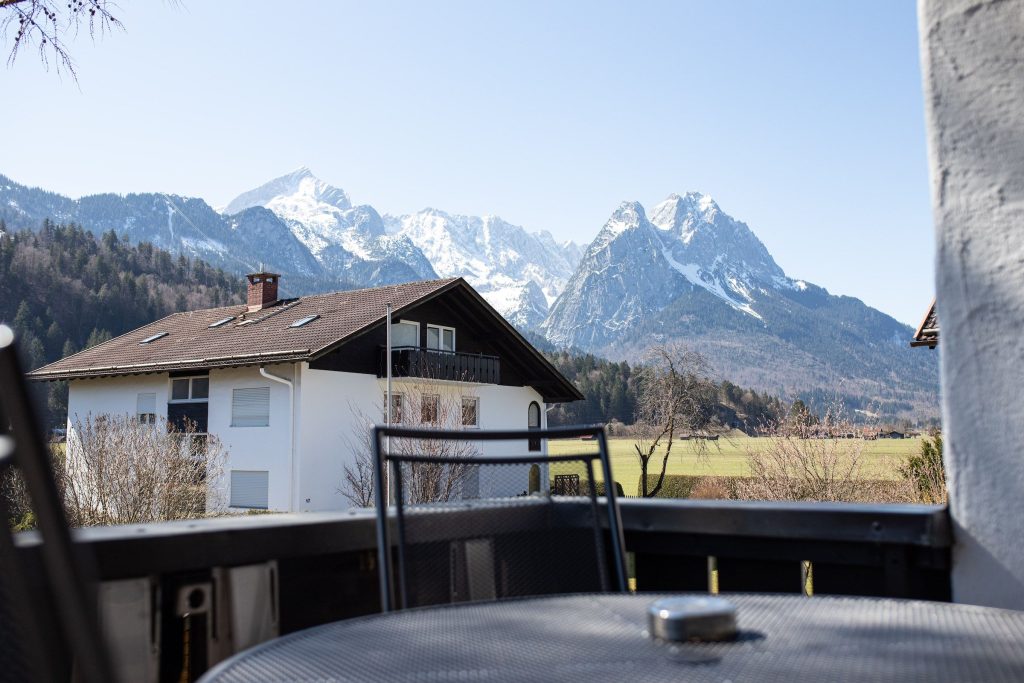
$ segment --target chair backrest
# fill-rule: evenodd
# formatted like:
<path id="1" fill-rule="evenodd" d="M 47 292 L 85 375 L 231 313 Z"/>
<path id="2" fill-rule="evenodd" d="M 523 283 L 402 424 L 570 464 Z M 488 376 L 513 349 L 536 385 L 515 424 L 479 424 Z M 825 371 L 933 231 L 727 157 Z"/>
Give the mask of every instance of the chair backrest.
<path id="1" fill-rule="evenodd" d="M 77 679 L 89 683 L 116 680 L 90 592 L 91 585 L 84 573 L 82 549 L 73 546 L 54 476 L 49 453 L 30 403 L 30 397 L 10 328 L 0 325 L 0 471 L 17 470 L 29 494 L 42 542 L 39 553 L 44 570 L 41 577 L 29 574 L 15 551 L 9 515 L 5 501 L 0 502 L 0 619 L 16 625 L 16 641 L 0 644 L 0 678 L 11 674 L 8 665 L 28 675 L 15 674 L 10 680 L 45 681 L 58 680 L 57 663 L 65 660 L 64 643 L 70 650 Z M 0 629 L 0 634 L 6 634 L 12 629 Z M 55 625 L 59 633 L 48 632 Z"/>
<path id="2" fill-rule="evenodd" d="M 453 602 L 487 600 L 546 594 L 627 590 L 624 544 L 615 490 L 603 427 L 577 427 L 507 431 L 413 429 L 400 427 L 376 427 L 374 435 L 375 489 L 382 610 Z M 548 456 L 531 448 L 539 439 L 574 439 L 572 452 Z"/>

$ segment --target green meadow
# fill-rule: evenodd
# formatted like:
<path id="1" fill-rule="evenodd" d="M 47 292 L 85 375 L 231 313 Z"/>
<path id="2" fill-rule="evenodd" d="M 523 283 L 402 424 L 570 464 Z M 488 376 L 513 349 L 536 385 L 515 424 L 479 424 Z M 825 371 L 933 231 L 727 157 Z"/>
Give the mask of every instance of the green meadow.
<path id="1" fill-rule="evenodd" d="M 749 475 L 747 460 L 748 454 L 767 446 L 770 440 L 763 437 L 751 437 L 741 433 L 723 436 L 719 440 L 707 442 L 706 452 L 701 454 L 693 441 L 675 441 L 669 458 L 667 473 L 679 475 L 742 477 Z M 851 447 L 862 447 L 862 477 L 878 480 L 893 480 L 899 478 L 897 468 L 904 463 L 908 455 L 920 450 L 921 438 L 908 439 L 848 440 Z M 610 438 L 609 442 L 614 478 L 621 483 L 625 491 L 631 493 L 636 491 L 640 475 L 640 465 L 634 449 L 635 440 L 627 438 Z M 548 450 L 551 455 L 596 452 L 596 442 L 572 440 L 549 441 Z M 663 447 L 652 460 L 650 474 L 658 474 L 664 451 Z M 598 479 L 603 479 L 598 472 Z"/>

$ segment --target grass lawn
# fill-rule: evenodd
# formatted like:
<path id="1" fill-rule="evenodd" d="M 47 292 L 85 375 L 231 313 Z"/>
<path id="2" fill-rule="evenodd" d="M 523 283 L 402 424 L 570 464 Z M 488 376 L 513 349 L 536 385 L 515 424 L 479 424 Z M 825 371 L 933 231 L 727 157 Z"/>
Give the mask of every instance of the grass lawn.
<path id="1" fill-rule="evenodd" d="M 709 442 L 706 456 L 698 455 L 692 441 L 677 441 L 673 446 L 667 469 L 667 474 L 718 476 L 745 476 L 749 474 L 746 457 L 747 453 L 764 445 L 768 440 L 764 438 L 751 437 L 741 434 L 723 436 L 716 442 Z M 903 463 L 908 455 L 920 450 L 921 438 L 897 440 L 883 439 L 872 441 L 856 440 L 856 445 L 863 446 L 863 475 L 872 479 L 898 479 L 896 468 Z M 613 475 L 622 485 L 628 495 L 636 492 L 640 474 L 640 467 L 633 447 L 634 441 L 626 438 L 610 438 L 609 442 L 611 453 Z M 549 454 L 554 455 L 596 451 L 596 446 L 593 442 L 563 440 L 549 442 Z M 660 454 L 656 466 L 652 459 L 651 475 L 660 471 Z"/>

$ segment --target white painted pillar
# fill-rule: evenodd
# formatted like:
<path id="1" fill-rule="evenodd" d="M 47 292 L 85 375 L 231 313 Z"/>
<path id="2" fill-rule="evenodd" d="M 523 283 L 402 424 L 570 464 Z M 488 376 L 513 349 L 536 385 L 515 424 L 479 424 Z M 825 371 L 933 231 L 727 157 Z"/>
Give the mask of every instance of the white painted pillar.
<path id="1" fill-rule="evenodd" d="M 920 0 L 919 23 L 925 90 L 932 193 L 937 242 L 937 287 L 945 454 L 955 532 L 953 591 L 955 601 L 1024 609 L 1024 364 L 1024 0 Z"/>

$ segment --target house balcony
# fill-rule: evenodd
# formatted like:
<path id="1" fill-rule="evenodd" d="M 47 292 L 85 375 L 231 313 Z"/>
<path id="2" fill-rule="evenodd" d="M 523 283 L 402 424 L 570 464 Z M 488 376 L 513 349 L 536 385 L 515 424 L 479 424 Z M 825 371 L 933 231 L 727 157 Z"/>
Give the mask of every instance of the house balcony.
<path id="1" fill-rule="evenodd" d="M 393 377 L 406 377 L 491 384 L 500 384 L 500 358 L 496 356 L 413 347 L 393 347 L 391 353 L 391 369 Z M 387 373 L 386 348 L 381 347 L 379 358 L 378 377 L 385 377 Z"/>

